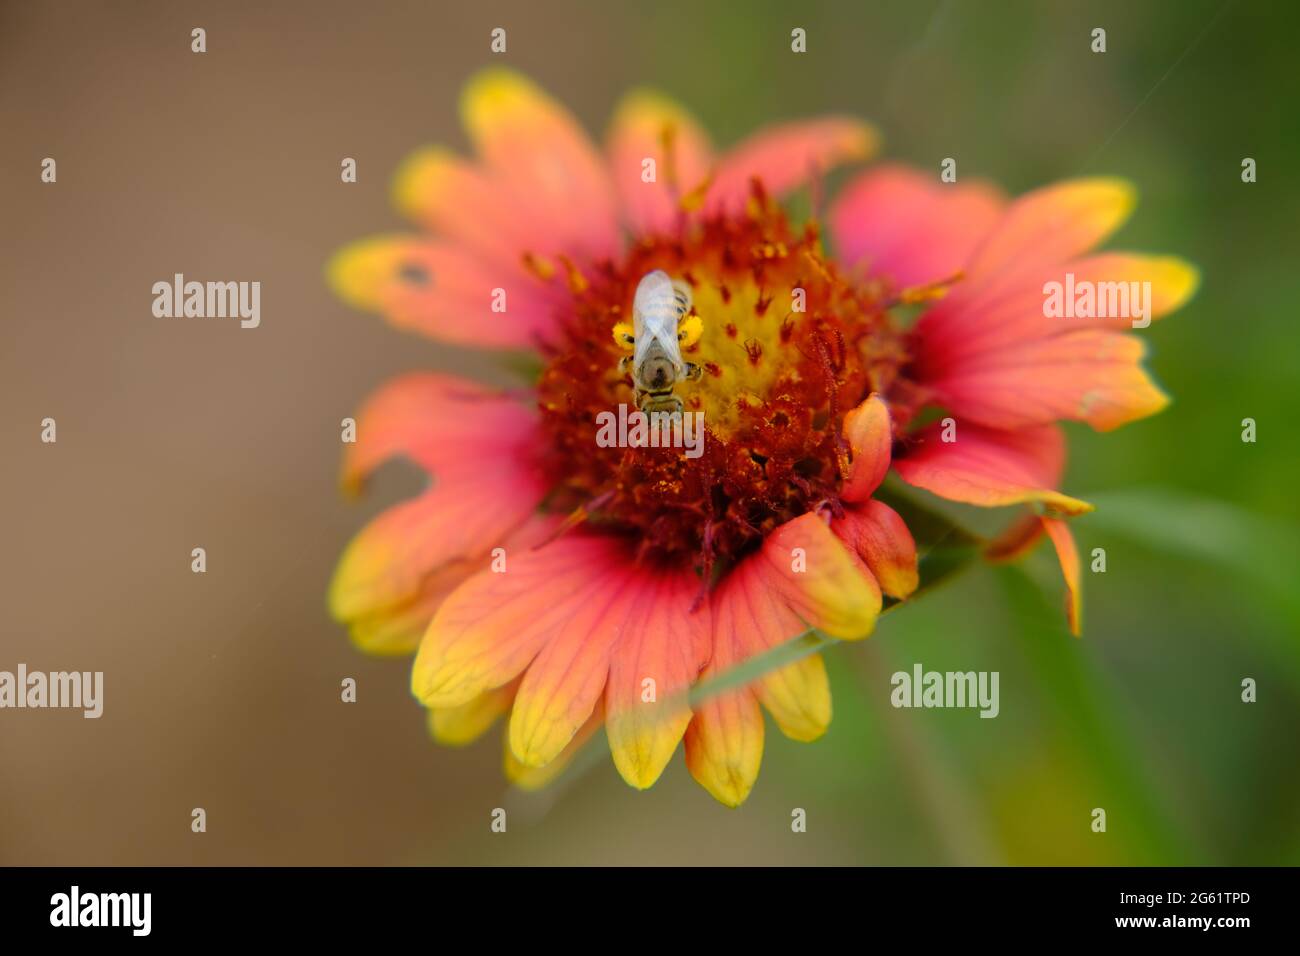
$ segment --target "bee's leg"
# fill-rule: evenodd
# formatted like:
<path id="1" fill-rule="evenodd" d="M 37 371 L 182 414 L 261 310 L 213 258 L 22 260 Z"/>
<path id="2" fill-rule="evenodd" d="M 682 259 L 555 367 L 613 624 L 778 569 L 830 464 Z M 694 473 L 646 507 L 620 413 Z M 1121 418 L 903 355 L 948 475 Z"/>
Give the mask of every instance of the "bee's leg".
<path id="1" fill-rule="evenodd" d="M 695 381 L 700 379 L 703 371 L 701 366 L 689 362 L 685 364 L 685 378 L 690 381 Z"/>
<path id="2" fill-rule="evenodd" d="M 696 313 L 683 318 L 678 327 L 678 340 L 682 347 L 689 349 L 698 343 L 702 335 L 704 327 L 702 318 Z"/>
<path id="3" fill-rule="evenodd" d="M 635 344 L 635 337 L 633 328 L 629 323 L 623 322 L 619 322 L 613 327 L 612 332 L 614 340 L 619 347 L 629 351 L 632 350 Z"/>
<path id="4" fill-rule="evenodd" d="M 628 373 L 630 369 L 632 361 L 632 356 L 628 355 L 620 358 L 618 365 L 618 369 L 620 373 Z"/>

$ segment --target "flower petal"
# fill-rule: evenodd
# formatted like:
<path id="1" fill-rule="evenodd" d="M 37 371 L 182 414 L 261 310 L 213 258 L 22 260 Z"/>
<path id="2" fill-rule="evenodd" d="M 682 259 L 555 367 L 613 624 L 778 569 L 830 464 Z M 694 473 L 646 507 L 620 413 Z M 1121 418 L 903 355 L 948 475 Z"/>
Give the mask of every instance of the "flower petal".
<path id="1" fill-rule="evenodd" d="M 692 716 L 686 695 L 711 655 L 710 613 L 707 606 L 690 611 L 699 590 L 699 582 L 691 572 L 646 572 L 651 579 L 643 585 L 627 626 L 611 654 L 608 681 L 605 690 L 606 730 L 615 765 L 628 784 L 643 790 L 656 781 L 671 758 Z"/>
<path id="2" fill-rule="evenodd" d="M 808 627 L 816 628 L 833 637 L 848 640 L 860 639 L 871 634 L 881 607 L 881 594 L 877 584 L 864 565 L 852 555 L 818 515 L 808 513 L 785 523 L 770 534 L 759 552 L 742 561 L 724 580 L 719 589 L 719 600 L 731 588 L 760 589 L 779 599 L 779 604 L 756 605 L 756 627 L 761 628 L 768 618 L 762 613 L 785 607 Z M 784 639 L 798 635 L 801 629 L 785 630 Z"/>
<path id="3" fill-rule="evenodd" d="M 1076 289 L 1082 281 L 1104 290 L 1107 284 L 1144 285 L 1150 283 L 1150 318 L 1154 320 L 1178 310 L 1195 294 L 1200 282 L 1199 270 L 1192 264 L 1176 256 L 1159 256 L 1125 252 L 1107 252 L 1077 260 L 1056 272 L 1050 279 L 1065 282 L 1064 272 L 1072 272 Z M 1125 331 L 1133 326 L 1133 316 L 1124 314 L 1121 308 L 1119 314 L 1108 317 L 1062 319 L 1068 330 L 1088 328 L 1106 328 Z"/>
<path id="4" fill-rule="evenodd" d="M 604 717 L 602 706 L 598 703 L 587 720 L 558 755 L 544 766 L 528 766 L 521 763 L 515 756 L 509 742 L 509 733 L 505 735 L 503 767 L 506 778 L 515 786 L 524 791 L 534 791 L 542 789 L 554 781 L 565 770 L 576 755 L 591 739 L 602 725 Z"/>
<path id="5" fill-rule="evenodd" d="M 1055 548 L 1062 570 L 1067 588 L 1066 601 L 1066 616 L 1071 633 L 1077 637 L 1081 632 L 1081 571 L 1079 557 L 1073 534 L 1064 521 L 1057 519 L 1043 518 L 1043 525 Z"/>
<path id="6" fill-rule="evenodd" d="M 411 627 L 465 576 L 487 566 L 488 552 L 534 511 L 547 489 L 529 461 L 537 430 L 534 416 L 526 407 L 477 385 L 446 375 L 415 373 L 389 382 L 369 399 L 358 416 L 355 442 L 346 446 L 343 475 L 345 490 L 358 491 L 367 475 L 383 461 L 400 454 L 429 471 L 436 481 L 428 491 L 381 514 L 356 536 L 344 552 L 331 585 L 329 606 L 338 619 L 357 623 L 353 638 L 382 652 L 399 650 L 409 640 Z"/>
<path id="7" fill-rule="evenodd" d="M 711 213 L 742 210 L 750 195 L 751 178 L 759 178 L 769 193 L 775 196 L 789 191 L 840 163 L 866 159 L 877 150 L 878 134 L 871 125 L 853 118 L 828 117 L 820 119 L 776 125 L 759 131 L 729 151 L 723 158 L 707 194 L 706 209 Z"/>
<path id="8" fill-rule="evenodd" d="M 538 483 L 522 483 L 518 474 L 505 470 L 481 474 L 476 481 L 439 484 L 415 498 L 389 508 L 369 523 L 347 546 L 336 569 L 329 593 L 330 612 L 340 621 L 351 621 L 407 606 L 424 591 L 434 573 L 454 561 L 480 558 L 486 568 L 488 550 L 524 521 L 540 502 L 542 491 Z"/>
<path id="9" fill-rule="evenodd" d="M 538 436 L 535 409 L 472 381 L 438 373 L 417 372 L 399 376 L 372 393 L 356 417 L 356 441 L 345 446 L 343 477 L 344 489 L 354 494 L 374 469 L 393 457 L 403 456 L 442 480 L 475 481 L 488 461 L 496 468 L 512 465 L 526 471 L 529 453 Z"/>
<path id="10" fill-rule="evenodd" d="M 418 592 L 409 602 L 393 607 L 386 607 L 348 621 L 351 639 L 356 647 L 365 653 L 382 656 L 403 656 L 414 652 L 437 608 L 446 597 L 467 578 L 488 565 L 490 558 L 485 554 L 475 558 L 452 561 L 430 573 Z"/>
<path id="11" fill-rule="evenodd" d="M 740 662 L 770 651 L 814 627 L 842 639 L 859 639 L 870 634 L 881 606 L 881 593 L 873 577 L 817 515 L 810 513 L 786 523 L 770 535 L 761 550 L 732 569 L 712 595 L 714 647 L 727 641 L 734 657 Z M 796 740 L 813 740 L 823 734 L 831 719 L 831 699 L 824 666 L 819 657 L 809 657 L 784 666 L 760 677 L 751 687 L 753 695 L 767 708 L 783 733 Z"/>
<path id="12" fill-rule="evenodd" d="M 747 561 L 737 566 L 719 588 L 714 601 L 714 643 L 729 640 L 740 661 L 760 655 L 785 643 L 807 630 L 808 625 L 788 604 L 777 589 L 769 587 L 772 575 L 762 561 Z M 795 740 L 808 741 L 820 737 L 829 725 L 831 718 L 831 700 L 828 680 L 820 656 L 813 655 L 767 673 L 751 685 L 750 690 L 771 714 L 783 733 Z"/>
<path id="13" fill-rule="evenodd" d="M 1076 257 L 1101 243 L 1125 222 L 1135 206 L 1136 194 L 1132 185 L 1122 179 L 1097 177 L 1069 180 L 1037 189 L 1015 200 L 971 257 L 965 271 L 968 282 L 974 285 L 991 276 L 1007 276 Z"/>
<path id="14" fill-rule="evenodd" d="M 499 717 L 508 712 L 513 701 L 517 685 L 512 683 L 485 692 L 458 707 L 429 709 L 428 714 L 428 724 L 431 735 L 440 743 L 453 746 L 463 746 L 475 741 L 493 725 Z"/>
<path id="15" fill-rule="evenodd" d="M 468 84 L 462 98 L 462 117 L 467 131 L 486 167 L 507 185 L 523 216 L 547 226 L 547 235 L 536 238 L 547 243 L 540 251 L 556 250 L 594 257 L 613 256 L 620 247 L 614 190 L 601 156 L 575 119 L 562 106 L 524 76 L 508 69 L 490 69 L 479 74 Z"/>
<path id="16" fill-rule="evenodd" d="M 556 312 L 551 292 L 536 280 L 511 267 L 489 265 L 463 249 L 449 243 L 407 236 L 381 236 L 357 241 L 338 252 L 327 268 L 328 279 L 337 296 L 356 309 L 380 313 L 393 324 L 451 343 L 488 348 L 532 348 L 554 328 Z"/>
<path id="17" fill-rule="evenodd" d="M 1071 633 L 1077 637 L 1080 633 L 1081 609 L 1081 578 L 1079 557 L 1072 533 L 1064 520 L 1029 514 L 1016 522 L 989 544 L 985 551 L 985 557 L 990 561 L 1000 563 L 1019 559 L 1030 552 L 1046 534 L 1052 539 L 1066 584 L 1066 617 Z"/>
<path id="18" fill-rule="evenodd" d="M 667 717 L 657 728 L 628 714 L 628 689 L 639 701 L 646 667 L 664 662 L 638 661 L 632 657 L 667 640 L 677 642 L 677 661 L 658 673 L 675 689 L 685 688 L 698 672 L 708 653 L 707 616 L 689 614 L 699 584 L 690 571 L 657 571 L 634 564 L 621 555 L 607 567 L 604 590 L 583 603 L 543 647 L 526 672 L 510 716 L 510 745 L 518 761 L 526 766 L 542 766 L 553 760 L 589 715 L 604 689 L 615 666 L 620 676 L 611 699 L 617 707 L 611 735 L 616 766 L 633 787 L 650 787 L 668 761 L 689 718 L 678 695 L 668 695 L 665 707 L 648 710 L 644 718 Z"/>
<path id="19" fill-rule="evenodd" d="M 737 807 L 747 798 L 758 775 L 763 750 L 764 724 L 756 697 L 750 689 L 744 688 L 709 697 L 698 705 L 684 737 L 686 764 L 693 777 L 718 801 L 730 807 Z M 724 672 L 744 660 L 735 648 L 736 635 L 715 633 L 713 658 L 702 676 L 707 679 Z"/>
<path id="20" fill-rule="evenodd" d="M 431 232 L 447 239 L 475 254 L 479 259 L 505 269 L 503 275 L 511 275 L 522 269 L 523 251 L 549 248 L 553 240 L 552 226 L 544 220 L 526 216 L 507 183 L 487 170 L 441 147 L 430 147 L 418 151 L 407 158 L 399 168 L 393 182 L 392 199 L 399 211 Z"/>
<path id="21" fill-rule="evenodd" d="M 984 547 L 983 557 L 992 563 L 1001 563 L 1017 560 L 1030 552 L 1044 535 L 1045 530 L 1041 516 L 1028 511 L 1000 533 Z"/>
<path id="22" fill-rule="evenodd" d="M 1153 382 L 1141 364 L 1146 350 L 1144 341 L 1134 336 L 1104 331 L 1081 331 L 1023 343 L 987 354 L 953 371 L 947 378 L 929 383 L 938 401 L 963 418 L 994 428 L 1015 429 L 1064 419 L 1086 422 L 1096 430 L 1107 431 L 1161 411 L 1170 400 Z"/>
<path id="23" fill-rule="evenodd" d="M 894 459 L 895 470 L 907 482 L 947 499 L 991 508 L 1033 501 L 1054 512 L 1073 515 L 1093 510 L 1092 505 L 1052 490 L 1062 474 L 1065 453 L 1064 438 L 1057 426 L 1040 426 L 1013 431 L 991 429 L 964 422 L 958 423 L 954 442 L 941 441 L 943 425 L 939 421 L 910 437 L 906 453 Z"/>
<path id="24" fill-rule="evenodd" d="M 821 654 L 814 654 L 783 666 L 766 674 L 754 686 L 755 695 L 785 736 L 799 742 L 810 742 L 818 739 L 827 731 L 832 718 L 832 702 L 829 681 Z"/>
<path id="25" fill-rule="evenodd" d="M 980 241 L 990 232 L 1006 204 L 999 190 L 978 180 L 946 185 L 930 175 L 898 165 L 879 165 L 851 182 L 830 209 L 829 225 L 840 259 L 850 266 L 864 261 L 872 275 L 887 276 L 897 288 L 920 285 L 946 279 L 961 270 Z"/>
<path id="26" fill-rule="evenodd" d="M 527 517 L 503 538 L 474 556 L 450 561 L 429 573 L 423 581 L 417 594 L 405 603 L 383 607 L 348 621 L 354 645 L 366 653 L 389 656 L 410 654 L 416 650 L 440 604 L 467 579 L 485 569 L 492 567 L 498 556 L 497 547 L 501 557 L 530 549 L 550 534 L 554 526 L 553 520 L 536 514 Z"/>
<path id="27" fill-rule="evenodd" d="M 901 600 L 912 594 L 919 584 L 917 552 L 915 542 L 903 519 L 892 508 L 880 501 L 872 500 L 845 509 L 844 516 L 832 520 L 832 530 L 866 563 L 884 593 Z"/>
<path id="28" fill-rule="evenodd" d="M 614 180 L 630 228 L 637 234 L 669 230 L 676 224 L 679 213 L 679 197 L 698 186 L 707 177 L 712 160 L 712 148 L 706 134 L 692 116 L 680 105 L 654 92 L 639 90 L 628 94 L 616 109 L 608 138 L 608 152 Z M 650 182 L 643 181 L 643 164 L 646 159 L 655 160 L 655 180 Z"/>
<path id="29" fill-rule="evenodd" d="M 841 489 L 840 496 L 844 501 L 853 502 L 867 500 L 880 484 L 889 469 L 892 445 L 892 429 L 888 406 L 874 393 L 845 416 L 843 432 L 852 452 L 850 471 Z"/>
<path id="30" fill-rule="evenodd" d="M 761 550 L 741 562 L 726 575 L 710 599 L 713 621 L 713 655 L 701 678 L 707 681 L 725 673 L 747 660 L 788 641 L 811 627 L 840 638 L 860 638 L 870 633 L 881 606 L 880 590 L 865 566 L 852 555 L 817 515 L 809 513 L 784 524 L 769 536 Z M 686 759 L 692 775 L 720 802 L 735 807 L 745 800 L 757 776 L 763 747 L 763 725 L 758 701 L 769 710 L 783 732 L 794 739 L 811 740 L 823 733 L 831 718 L 829 686 L 821 659 L 813 656 L 769 672 L 749 686 L 716 694 L 700 702 L 686 733 Z"/>
<path id="31" fill-rule="evenodd" d="M 997 360 L 999 350 L 1015 345 L 1080 330 L 1128 330 L 1136 320 L 1141 328 L 1139 299 L 1134 301 L 1131 294 L 1135 288 L 1140 297 L 1150 288 L 1149 319 L 1158 319 L 1182 306 L 1195 291 L 1199 281 L 1197 270 L 1184 260 L 1168 256 L 1149 256 L 1130 253 L 1106 253 L 1054 265 L 1023 277 L 1015 286 L 943 300 L 919 319 L 912 336 L 916 341 L 914 370 L 923 382 L 940 380 L 964 366 Z M 1058 283 L 1063 307 L 1066 291 L 1088 289 L 1105 302 L 1107 317 L 1052 316 L 1047 314 L 1053 288 L 1049 283 Z"/>
<path id="32" fill-rule="evenodd" d="M 412 693 L 428 707 L 459 706 L 486 690 L 505 684 L 520 674 L 549 642 L 567 632 L 591 623 L 589 605 L 604 606 L 605 597 L 624 583 L 626 558 L 618 542 L 608 537 L 571 533 L 533 550 L 506 554 L 506 572 L 483 571 L 468 580 L 449 596 L 436 613 L 420 645 L 412 672 Z"/>

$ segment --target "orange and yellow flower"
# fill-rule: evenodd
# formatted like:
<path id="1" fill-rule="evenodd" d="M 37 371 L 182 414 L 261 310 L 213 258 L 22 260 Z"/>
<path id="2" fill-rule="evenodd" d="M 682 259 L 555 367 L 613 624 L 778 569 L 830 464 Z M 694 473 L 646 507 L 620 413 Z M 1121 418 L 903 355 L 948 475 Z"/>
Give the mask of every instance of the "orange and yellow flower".
<path id="1" fill-rule="evenodd" d="M 331 284 L 347 302 L 444 342 L 538 353 L 544 368 L 525 397 L 444 374 L 411 374 L 387 384 L 364 405 L 344 460 L 344 485 L 354 492 L 385 459 L 404 456 L 433 477 L 426 492 L 380 515 L 346 548 L 330 591 L 331 610 L 367 652 L 415 655 L 411 684 L 437 739 L 454 745 L 475 739 L 507 712 L 506 773 L 524 787 L 542 784 L 603 724 L 618 772 L 638 789 L 653 785 L 683 740 L 689 772 L 723 804 L 744 802 L 760 770 L 765 709 L 787 737 L 813 741 L 831 721 L 830 691 L 821 657 L 807 657 L 691 705 L 689 688 L 813 628 L 842 640 L 869 636 L 886 597 L 904 600 L 918 587 L 916 546 L 901 516 L 872 495 L 888 472 L 945 498 L 986 506 L 1031 504 L 1036 510 L 992 555 L 1018 554 L 1046 531 L 1061 557 L 1077 627 L 1078 561 L 1065 519 L 1091 507 L 1057 490 L 1065 458 L 1060 419 L 1108 429 L 1159 410 L 1166 400 L 1141 367 L 1142 347 L 1120 320 L 1044 319 L 1043 284 L 1067 271 L 1097 281 L 1151 281 L 1154 314 L 1171 312 L 1192 293 L 1196 273 L 1179 259 L 1091 252 L 1132 210 L 1132 190 L 1115 180 L 1070 181 L 1009 202 L 988 185 L 944 184 L 902 167 L 879 167 L 853 182 L 828 212 L 829 256 L 818 220 L 795 225 L 775 200 L 837 164 L 869 157 L 877 135 L 856 119 L 834 118 L 772 126 L 720 156 L 684 109 L 652 93 L 632 93 L 616 111 L 603 156 L 564 109 L 517 73 L 492 70 L 469 84 L 461 106 L 477 161 L 434 148 L 415 154 L 396 176 L 395 203 L 428 232 L 364 240 L 342 251 L 329 266 Z M 603 448 L 596 443 L 596 415 L 635 400 L 611 329 L 627 319 L 638 280 L 656 268 L 689 283 L 704 332 L 685 351 L 703 374 L 676 390 L 687 411 L 703 413 L 707 439 L 698 459 L 675 448 Z M 936 409 L 956 422 L 956 441 L 940 441 Z M 911 328 L 899 319 L 900 306 L 931 302 Z"/>

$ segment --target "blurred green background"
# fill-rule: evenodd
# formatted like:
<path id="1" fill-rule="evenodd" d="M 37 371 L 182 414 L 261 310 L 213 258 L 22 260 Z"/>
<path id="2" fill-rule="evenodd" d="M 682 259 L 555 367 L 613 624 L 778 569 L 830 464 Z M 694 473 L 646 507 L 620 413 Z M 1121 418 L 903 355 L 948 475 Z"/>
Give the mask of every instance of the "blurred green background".
<path id="1" fill-rule="evenodd" d="M 1297 8 L 1252 0 L 1069 3 L 987 2 L 528 4 L 333 3 L 7 4 L 0 8 L 0 76 L 13 151 L 4 158 L 6 202 L 28 226 L 6 237 L 6 438 L 15 490 L 8 579 L 16 599 L 0 665 L 106 667 L 110 683 L 104 720 L 0 716 L 0 863 L 114 863 L 1294 864 L 1300 862 L 1300 622 L 1295 495 L 1300 482 L 1293 403 L 1300 371 Z M 344 241 L 402 227 L 386 202 L 387 180 L 403 155 L 430 141 L 466 145 L 455 119 L 460 84 L 489 58 L 488 30 L 509 29 L 508 61 L 565 101 L 596 136 L 625 89 L 654 85 L 691 106 L 722 146 L 771 121 L 840 111 L 873 120 L 884 136 L 883 156 L 937 171 L 942 157 L 1015 193 L 1080 173 L 1128 176 L 1140 189 L 1139 210 L 1110 247 L 1179 254 L 1201 267 L 1203 287 L 1187 308 L 1147 330 L 1151 370 L 1176 401 L 1162 415 L 1104 436 L 1073 427 L 1067 491 L 1101 507 L 1073 524 L 1083 554 L 1104 546 L 1109 570 L 1085 576 L 1084 638 L 1068 638 L 1061 620 L 1059 576 L 1044 548 L 1019 568 L 973 567 L 917 603 L 886 616 L 870 642 L 828 650 L 836 719 L 822 742 L 795 745 L 770 726 L 762 772 L 748 804 L 729 812 L 691 781 L 679 755 L 652 791 L 632 792 L 598 751 L 542 795 L 506 792 L 496 732 L 465 751 L 434 747 L 407 689 L 407 663 L 361 658 L 322 609 L 334 558 L 365 519 L 415 490 L 415 476 L 387 469 L 360 508 L 337 497 L 337 422 L 385 379 L 407 369 L 436 368 L 507 381 L 490 357 L 427 343 L 350 312 L 323 289 L 321 265 Z M 253 335 L 147 323 L 150 282 L 180 271 L 265 279 L 264 326 Z M 889 674 L 919 662 L 928 669 L 1001 672 L 1001 716 L 889 707 Z M 60 459 L 31 448 L 35 425 L 53 407 L 60 415 Z M 60 155 L 60 192 L 43 191 L 34 173 L 42 155 Z M 213 570 L 199 583 L 188 573 L 189 547 L 206 542 Z M 209 29 L 209 54 L 199 63 L 187 52 L 191 25 Z M 341 190 L 337 158 L 358 156 L 362 181 Z M 338 705 L 339 677 L 359 678 L 359 703 Z M 190 807 L 208 807 L 209 834 L 189 833 Z M 495 806 L 511 810 L 508 835 L 488 832 Z M 60 287 L 60 308 L 46 316 L 40 288 Z M 105 563 L 84 542 L 123 542 Z M 807 29 L 808 53 L 789 52 L 794 26 Z M 1242 158 L 1258 160 L 1258 183 L 1240 182 Z M 1090 31 L 1107 29 L 1107 53 L 1090 52 Z M 793 807 L 807 810 L 807 833 L 790 832 Z M 1258 703 L 1240 701 L 1244 677 L 1258 681 Z M 1091 832 L 1092 808 L 1107 809 L 1107 833 Z M 1244 417 L 1258 421 L 1258 442 L 1240 441 Z M 987 515 L 954 515 L 987 531 Z"/>
<path id="2" fill-rule="evenodd" d="M 835 686 L 836 719 L 824 743 L 806 748 L 769 735 L 769 752 L 755 797 L 740 815 L 775 821 L 785 804 L 807 806 L 826 856 L 840 861 L 1173 864 L 1300 863 L 1300 596 L 1295 497 L 1300 453 L 1289 407 L 1300 371 L 1296 318 L 1299 191 L 1291 170 L 1300 158 L 1300 79 L 1290 49 L 1300 19 L 1290 5 L 1213 0 L 1177 3 L 892 3 L 811 5 L 794 15 L 771 3 L 741 22 L 702 10 L 677 40 L 685 63 L 725 62 L 726 73 L 702 79 L 696 67 L 659 82 L 694 106 L 728 140 L 769 116 L 836 109 L 871 117 L 883 129 L 886 155 L 935 170 L 942 157 L 956 156 L 961 174 L 989 177 L 1014 192 L 1078 174 L 1114 174 L 1134 180 L 1141 198 L 1136 215 L 1110 247 L 1176 253 L 1199 265 L 1204 283 L 1190 306 L 1149 330 L 1150 368 L 1176 401 L 1164 414 L 1107 435 L 1072 427 L 1067 490 L 1101 506 L 1074 524 L 1082 555 L 1106 548 L 1108 571 L 1085 575 L 1085 634 L 1072 642 L 1059 621 L 1059 587 L 1047 547 L 1024 569 L 975 569 L 916 604 L 886 617 L 868 645 L 841 646 L 826 653 Z M 920 661 L 930 670 L 1000 670 L 1004 711 L 995 721 L 973 719 L 972 712 L 893 710 L 885 704 L 889 674 Z M 751 52 L 793 24 L 809 30 L 805 57 Z M 1107 809 L 1108 833 L 1094 835 L 1087 826 L 1094 806 Z M 1239 165 L 1249 155 L 1260 165 L 1259 182 L 1242 184 Z M 1087 42 L 1094 26 L 1107 29 L 1107 53 L 1094 55 Z M 1241 702 L 1244 677 L 1258 681 L 1259 702 Z M 1242 418 L 1259 423 L 1259 441 L 1242 443 Z"/>
<path id="3" fill-rule="evenodd" d="M 1067 491 L 1098 503 L 1100 512 L 1073 523 L 1082 556 L 1106 548 L 1107 572 L 1085 574 L 1085 635 L 1072 641 L 1060 620 L 1059 573 L 1045 545 L 1024 568 L 973 568 L 916 604 L 885 617 L 871 641 L 826 651 L 835 692 L 835 719 L 826 738 L 812 747 L 788 742 L 770 724 L 763 773 L 748 804 L 734 815 L 700 807 L 680 767 L 650 795 L 609 805 L 601 797 L 620 785 L 602 762 L 553 809 L 537 836 L 536 859 L 553 858 L 559 820 L 578 835 L 625 818 L 669 841 L 675 828 L 709 834 L 689 856 L 699 860 L 1037 864 L 1300 864 L 1300 590 L 1294 493 L 1300 481 L 1300 449 L 1288 407 L 1300 369 L 1296 320 L 1299 189 L 1290 170 L 1300 158 L 1300 76 L 1290 51 L 1300 17 L 1284 4 L 1212 1 L 1175 3 L 994 3 L 746 4 L 743 16 L 724 6 L 685 4 L 644 24 L 639 46 L 666 52 L 625 65 L 621 81 L 657 85 L 693 107 L 721 143 L 732 142 L 771 118 L 841 111 L 870 118 L 884 133 L 883 156 L 936 170 L 942 157 L 957 157 L 960 175 L 990 178 L 1014 194 L 1057 179 L 1085 174 L 1121 175 L 1138 184 L 1138 212 L 1109 247 L 1178 254 L 1200 266 L 1204 284 L 1189 306 L 1149 331 L 1150 368 L 1176 402 L 1162 415 L 1104 436 L 1073 426 Z M 895 710 L 888 705 L 889 676 L 918 662 L 933 670 L 1000 671 L 1003 713 L 990 722 L 969 711 Z M 617 836 L 606 833 L 595 858 L 630 861 Z M 788 54 L 788 33 L 796 25 L 808 30 L 808 54 Z M 990 527 L 976 509 L 946 509 L 969 527 Z M 809 834 L 789 834 L 789 811 L 808 810 Z M 1255 158 L 1260 181 L 1242 184 L 1241 160 Z M 1256 418 L 1260 440 L 1243 444 L 1241 419 Z M 1093 27 L 1107 29 L 1107 53 L 1089 49 Z M 1245 676 L 1260 686 L 1256 704 L 1240 700 Z M 1106 834 L 1089 829 L 1095 806 L 1107 811 Z M 575 846 L 565 859 L 590 859 L 589 848 Z"/>

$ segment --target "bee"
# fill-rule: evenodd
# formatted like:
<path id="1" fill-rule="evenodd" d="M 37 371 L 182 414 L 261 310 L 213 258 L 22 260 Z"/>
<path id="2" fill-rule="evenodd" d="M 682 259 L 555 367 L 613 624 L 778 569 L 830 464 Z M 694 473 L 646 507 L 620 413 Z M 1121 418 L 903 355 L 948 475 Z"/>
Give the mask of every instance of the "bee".
<path id="1" fill-rule="evenodd" d="M 679 380 L 698 380 L 701 375 L 701 367 L 684 361 L 680 349 L 697 343 L 703 331 L 703 323 L 698 315 L 691 315 L 692 297 L 689 285 L 682 280 L 672 280 L 663 270 L 655 270 L 641 278 L 635 293 L 633 305 L 633 323 L 620 322 L 613 329 L 615 341 L 633 354 L 621 358 L 618 369 L 625 373 L 630 369 L 635 387 L 637 407 L 643 412 L 680 413 L 684 404 L 672 391 Z"/>

